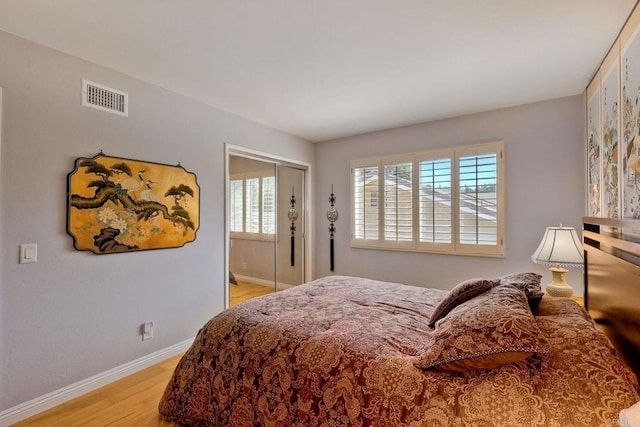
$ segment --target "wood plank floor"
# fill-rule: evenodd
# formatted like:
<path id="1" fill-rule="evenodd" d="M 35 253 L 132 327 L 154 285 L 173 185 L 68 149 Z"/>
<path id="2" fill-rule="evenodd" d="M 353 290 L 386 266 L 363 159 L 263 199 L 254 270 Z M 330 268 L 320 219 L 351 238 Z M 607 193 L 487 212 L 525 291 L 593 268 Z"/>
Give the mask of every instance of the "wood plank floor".
<path id="1" fill-rule="evenodd" d="M 161 421 L 156 407 L 176 366 L 182 355 L 178 355 L 79 397 L 64 403 L 16 424 L 12 427 L 102 427 L 106 426 L 129 427 L 178 427 L 178 424 Z M 232 306 L 251 298 L 273 292 L 273 289 L 265 286 L 239 281 L 239 285 L 230 285 L 230 305 Z"/>
<path id="2" fill-rule="evenodd" d="M 243 301 L 256 297 L 272 293 L 274 292 L 274 288 L 262 285 L 260 285 L 244 281 L 238 280 L 238 285 L 229 284 L 230 306 L 233 306 Z"/>
<path id="3" fill-rule="evenodd" d="M 166 427 L 178 425 L 160 420 L 157 407 L 160 398 L 179 360 L 182 355 L 178 355 L 67 402 L 64 403 L 16 424 L 13 426 L 48 427 L 100 427 L 107 426 L 130 427 L 154 427 L 159 426 Z"/>

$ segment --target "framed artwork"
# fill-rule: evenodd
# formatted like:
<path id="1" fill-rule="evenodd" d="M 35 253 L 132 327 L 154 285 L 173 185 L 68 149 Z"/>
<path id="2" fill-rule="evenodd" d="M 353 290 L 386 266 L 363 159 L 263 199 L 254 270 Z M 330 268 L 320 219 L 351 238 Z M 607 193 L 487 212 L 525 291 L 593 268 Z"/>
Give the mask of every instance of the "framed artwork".
<path id="1" fill-rule="evenodd" d="M 194 241 L 199 227 L 199 200 L 200 192 L 195 175 L 179 165 L 175 166 L 117 157 L 110 157 L 101 153 L 92 158 L 76 158 L 74 170 L 68 174 L 68 196 L 67 231 L 73 238 L 75 248 L 100 254 L 180 247 L 189 242 Z"/>
<path id="2" fill-rule="evenodd" d="M 600 96 L 601 100 L 602 126 L 602 143 L 601 147 L 602 161 L 602 180 L 601 185 L 602 195 L 601 216 L 611 218 L 619 218 L 620 214 L 619 162 L 619 94 L 619 58 L 617 53 L 610 66 L 602 75 Z"/>
<path id="3" fill-rule="evenodd" d="M 601 126 L 600 103 L 600 87 L 597 83 L 588 89 L 587 112 L 587 163 L 588 199 L 588 216 L 600 216 L 602 212 L 601 205 L 602 173 L 601 165 L 601 141 L 600 132 Z"/>
<path id="4" fill-rule="evenodd" d="M 622 47 L 621 59 L 622 97 L 622 127 L 623 131 L 622 142 L 622 159 L 621 164 L 622 168 L 623 218 L 640 218 L 640 131 L 639 127 L 640 113 L 640 39 L 637 28 L 628 40 Z"/>

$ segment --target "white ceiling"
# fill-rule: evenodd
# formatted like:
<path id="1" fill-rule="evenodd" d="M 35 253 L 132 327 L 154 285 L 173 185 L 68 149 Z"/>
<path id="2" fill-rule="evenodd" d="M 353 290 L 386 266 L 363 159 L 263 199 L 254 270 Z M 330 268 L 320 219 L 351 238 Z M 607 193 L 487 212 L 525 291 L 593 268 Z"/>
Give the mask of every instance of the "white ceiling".
<path id="1" fill-rule="evenodd" d="M 629 14 L 636 0 L 180 0 L 0 0 L 0 29 L 199 100 L 216 107 L 313 141 L 318 141 L 582 93 Z"/>

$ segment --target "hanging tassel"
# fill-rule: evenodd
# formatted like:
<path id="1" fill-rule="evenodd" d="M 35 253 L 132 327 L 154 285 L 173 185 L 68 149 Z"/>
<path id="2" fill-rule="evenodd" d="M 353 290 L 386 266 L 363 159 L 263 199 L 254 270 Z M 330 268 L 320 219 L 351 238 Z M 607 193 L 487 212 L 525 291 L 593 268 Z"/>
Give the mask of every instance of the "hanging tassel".
<path id="1" fill-rule="evenodd" d="M 338 211 L 334 208 L 336 198 L 333 192 L 333 183 L 332 185 L 332 191 L 329 199 L 330 207 L 327 211 L 327 218 L 330 223 L 329 229 L 330 235 L 330 271 L 334 271 L 334 237 L 336 229 L 335 222 L 338 218 Z"/>
<path id="2" fill-rule="evenodd" d="M 334 238 L 331 238 L 330 241 L 330 271 L 334 272 Z"/>
<path id="3" fill-rule="evenodd" d="M 292 195 L 290 201 L 290 209 L 288 213 L 288 217 L 291 222 L 290 229 L 291 233 L 290 242 L 291 240 L 290 249 L 290 263 L 292 267 L 295 266 L 295 229 L 296 231 L 295 222 L 298 218 L 298 214 L 296 208 L 296 200 L 294 192 L 294 187 L 292 187 Z"/>

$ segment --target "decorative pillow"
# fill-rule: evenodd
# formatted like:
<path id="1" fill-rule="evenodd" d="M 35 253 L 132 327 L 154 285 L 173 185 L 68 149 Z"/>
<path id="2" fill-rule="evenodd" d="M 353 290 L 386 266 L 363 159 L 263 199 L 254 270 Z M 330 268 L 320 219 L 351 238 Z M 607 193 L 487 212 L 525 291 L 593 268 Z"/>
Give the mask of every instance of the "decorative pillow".
<path id="1" fill-rule="evenodd" d="M 430 318 L 429 326 L 433 327 L 438 320 L 444 317 L 455 307 L 485 292 L 495 286 L 499 282 L 495 282 L 479 278 L 474 278 L 462 282 L 458 284 L 446 294 L 444 298 L 439 302 Z"/>
<path id="2" fill-rule="evenodd" d="M 499 282 L 501 284 L 509 284 L 517 287 L 523 290 L 527 297 L 529 304 L 532 309 L 538 304 L 544 295 L 540 283 L 542 276 L 538 274 L 530 272 L 523 273 L 518 273 L 502 276 L 494 280 Z"/>
<path id="3" fill-rule="evenodd" d="M 419 368 L 443 371 L 466 372 L 476 370 L 496 368 L 505 364 L 525 360 L 534 355 L 545 356 L 549 353 L 549 347 L 544 340 L 528 305 L 527 299 L 523 290 L 510 285 L 498 285 L 451 310 L 447 316 L 440 320 L 430 336 L 430 341 L 423 352 L 413 364 Z"/>

